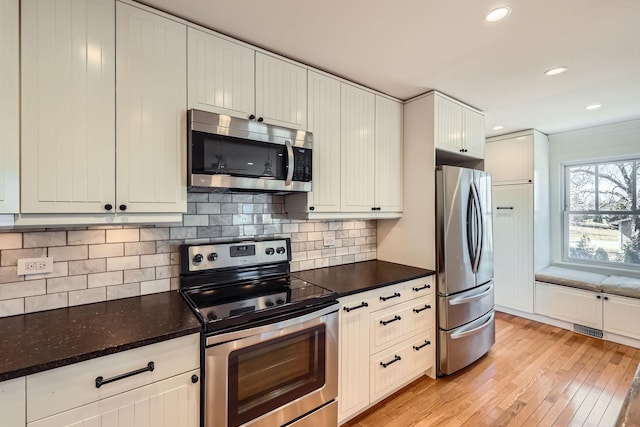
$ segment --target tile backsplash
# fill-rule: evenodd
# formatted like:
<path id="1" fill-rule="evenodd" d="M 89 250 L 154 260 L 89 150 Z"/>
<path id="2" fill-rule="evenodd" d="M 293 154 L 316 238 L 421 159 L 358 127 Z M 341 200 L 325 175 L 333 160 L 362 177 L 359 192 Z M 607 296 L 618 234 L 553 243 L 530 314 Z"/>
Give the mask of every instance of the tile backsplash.
<path id="1" fill-rule="evenodd" d="M 188 213 L 183 215 L 183 223 L 169 225 L 74 227 L 63 229 L 12 230 L 0 232 L 0 317 L 166 291 L 179 288 L 179 245 L 183 243 L 203 243 L 245 238 L 291 237 L 292 247 L 292 271 L 323 267 L 376 259 L 376 221 L 299 221 L 286 219 L 283 196 L 244 194 L 221 194 L 189 193 Z M 54 269 L 53 273 L 23 276 L 17 276 L 17 259 L 37 257 L 53 257 Z M 328 237 L 336 239 L 333 246 L 325 247 L 323 240 Z"/>

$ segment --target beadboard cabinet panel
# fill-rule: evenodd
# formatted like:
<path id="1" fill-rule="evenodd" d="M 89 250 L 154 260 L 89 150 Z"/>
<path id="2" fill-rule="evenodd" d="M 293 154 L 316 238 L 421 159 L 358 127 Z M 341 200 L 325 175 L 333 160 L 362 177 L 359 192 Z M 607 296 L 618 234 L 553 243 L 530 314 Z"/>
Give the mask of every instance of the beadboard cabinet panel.
<path id="1" fill-rule="evenodd" d="M 246 119 L 255 112 L 255 50 L 196 29 L 188 28 L 188 108 L 204 110 Z"/>
<path id="2" fill-rule="evenodd" d="M 109 0 L 67 0 L 51 1 L 23 0 L 21 4 L 21 150 L 21 212 L 26 213 L 103 213 L 105 203 L 115 203 L 115 55 L 114 2 Z"/>
<path id="3" fill-rule="evenodd" d="M 456 103 L 442 97 L 436 94 L 434 100 L 435 146 L 438 149 L 455 153 L 459 153 L 462 146 L 462 106 Z"/>
<path id="4" fill-rule="evenodd" d="M 0 382 L 0 414 L 2 414 L 2 425 L 8 427 L 21 427 L 25 426 L 26 420 L 26 381 L 25 377 L 21 377 L 10 380 Z"/>
<path id="5" fill-rule="evenodd" d="M 636 321 L 631 321 L 631 319 L 638 319 L 640 312 L 640 300 L 634 298 L 630 298 L 608 294 L 604 294 L 603 303 L 603 328 L 605 331 L 636 339 L 640 339 L 640 322 Z"/>
<path id="6" fill-rule="evenodd" d="M 483 159 L 485 156 L 485 124 L 484 115 L 467 108 L 462 108 L 462 144 L 466 155 L 476 158 Z"/>
<path id="7" fill-rule="evenodd" d="M 307 124 L 307 69 L 298 65 L 258 52 L 256 52 L 255 62 L 256 66 L 255 75 L 255 104 L 256 116 L 261 117 L 267 123 L 297 129 L 306 130 Z"/>
<path id="8" fill-rule="evenodd" d="M 375 200 L 374 205 L 382 211 L 395 212 L 402 211 L 403 194 L 402 139 L 403 115 L 403 107 L 401 103 L 376 95 L 375 102 Z"/>
<path id="9" fill-rule="evenodd" d="M 314 136 L 313 157 L 313 190 L 308 196 L 308 208 L 316 212 L 340 212 L 340 180 L 341 120 L 341 85 L 338 80 L 310 71 L 308 77 L 308 129 Z"/>
<path id="10" fill-rule="evenodd" d="M 361 212 L 369 211 L 374 207 L 375 153 L 374 147 L 375 143 L 375 94 L 346 84 L 342 84 L 342 108 L 341 115 L 342 119 L 341 176 L 341 212 L 357 211 Z"/>
<path id="11" fill-rule="evenodd" d="M 2 132 L 0 136 L 0 185 L 0 214 L 15 213 L 19 211 L 19 94 L 19 0 L 0 0 L 0 76 L 0 128 Z"/>
<path id="12" fill-rule="evenodd" d="M 130 212 L 175 212 L 186 211 L 186 83 L 186 26 L 161 16 L 118 2 L 116 6 L 117 110 L 116 124 L 117 132 L 117 199 L 116 208 Z"/>
<path id="13" fill-rule="evenodd" d="M 602 303 L 598 293 L 566 286 L 562 286 L 539 282 L 535 282 L 535 313 L 566 321 L 598 329 L 603 329 Z"/>

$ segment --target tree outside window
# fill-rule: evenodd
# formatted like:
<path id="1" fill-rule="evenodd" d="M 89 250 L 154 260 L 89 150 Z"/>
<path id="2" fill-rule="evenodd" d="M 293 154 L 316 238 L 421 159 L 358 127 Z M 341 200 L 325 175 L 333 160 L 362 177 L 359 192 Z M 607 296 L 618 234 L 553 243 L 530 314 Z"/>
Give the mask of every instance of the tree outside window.
<path id="1" fill-rule="evenodd" d="M 565 258 L 572 261 L 595 262 L 620 266 L 640 268 L 640 158 L 617 161 L 565 166 L 565 225 L 564 236 L 566 249 Z"/>

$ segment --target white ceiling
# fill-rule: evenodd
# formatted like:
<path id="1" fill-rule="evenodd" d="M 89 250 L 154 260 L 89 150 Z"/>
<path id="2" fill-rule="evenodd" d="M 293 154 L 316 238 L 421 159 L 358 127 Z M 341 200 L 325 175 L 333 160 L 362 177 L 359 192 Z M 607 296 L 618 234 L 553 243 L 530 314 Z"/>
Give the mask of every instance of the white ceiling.
<path id="1" fill-rule="evenodd" d="M 346 78 L 401 99 L 407 99 L 432 89 L 436 89 L 484 111 L 488 136 L 532 127 L 548 134 L 640 117 L 640 0 L 414 0 L 383 1 L 379 0 L 143 0 L 149 5 L 247 42 Z M 487 12 L 500 5 L 510 6 L 512 14 L 501 22 L 489 23 L 483 19 Z M 560 65 L 568 66 L 568 72 L 554 77 L 544 76 L 544 70 Z M 589 103 L 600 103 L 604 107 L 593 111 L 584 110 Z M 497 124 L 505 127 L 499 131 L 491 130 Z"/>

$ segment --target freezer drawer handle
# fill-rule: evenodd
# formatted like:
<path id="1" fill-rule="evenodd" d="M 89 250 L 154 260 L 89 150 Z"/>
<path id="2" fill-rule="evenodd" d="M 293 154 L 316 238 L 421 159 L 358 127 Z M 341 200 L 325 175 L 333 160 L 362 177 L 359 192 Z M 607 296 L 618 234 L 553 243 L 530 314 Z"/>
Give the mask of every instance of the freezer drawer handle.
<path id="1" fill-rule="evenodd" d="M 360 305 L 352 307 L 343 307 L 344 311 L 348 312 L 347 313 L 357 309 L 362 308 L 368 307 L 368 303 L 366 302 L 362 302 Z"/>
<path id="2" fill-rule="evenodd" d="M 393 322 L 401 320 L 401 317 L 397 315 L 395 315 L 394 318 L 386 321 L 382 320 L 380 322 L 381 325 L 385 326 Z"/>
<path id="3" fill-rule="evenodd" d="M 153 372 L 155 368 L 153 361 L 150 361 L 146 367 L 142 368 L 122 374 L 106 379 L 102 376 L 96 377 L 95 382 L 95 387 L 99 388 L 103 385 L 123 379 L 139 374 L 146 372 Z"/>
<path id="4" fill-rule="evenodd" d="M 380 300 L 384 302 L 388 300 L 393 298 L 400 297 L 401 295 L 400 293 L 396 292 L 394 292 L 394 294 L 390 296 L 385 297 L 381 296 L 380 299 Z"/>
<path id="5" fill-rule="evenodd" d="M 456 305 L 460 305 L 475 301 L 484 297 L 489 294 L 492 290 L 491 286 L 490 288 L 483 292 L 479 294 L 467 297 L 461 297 L 453 299 L 449 301 L 449 304 L 454 306 Z"/>
<path id="6" fill-rule="evenodd" d="M 430 289 L 431 286 L 428 284 L 423 285 L 425 286 L 419 287 L 414 287 L 411 289 L 415 292 L 418 292 L 425 289 Z"/>
<path id="7" fill-rule="evenodd" d="M 418 351 L 427 346 L 431 344 L 431 342 L 425 339 L 424 344 L 422 344 L 417 346 L 413 346 L 413 349 L 417 351 Z"/>
<path id="8" fill-rule="evenodd" d="M 461 332 L 459 332 L 451 334 L 451 339 L 455 340 L 456 339 L 460 339 L 468 336 L 477 334 L 481 332 L 483 330 L 490 326 L 494 318 L 494 314 L 492 314 L 489 320 L 482 325 L 480 326 L 467 331 Z"/>
<path id="9" fill-rule="evenodd" d="M 397 355 L 394 355 L 394 359 L 388 362 L 380 362 L 380 364 L 383 368 L 387 368 L 390 365 L 396 362 L 401 360 L 401 357 Z"/>
<path id="10" fill-rule="evenodd" d="M 413 311 L 417 314 L 423 311 L 431 308 L 431 306 L 429 305 L 424 305 L 424 307 L 417 309 L 414 308 Z"/>

